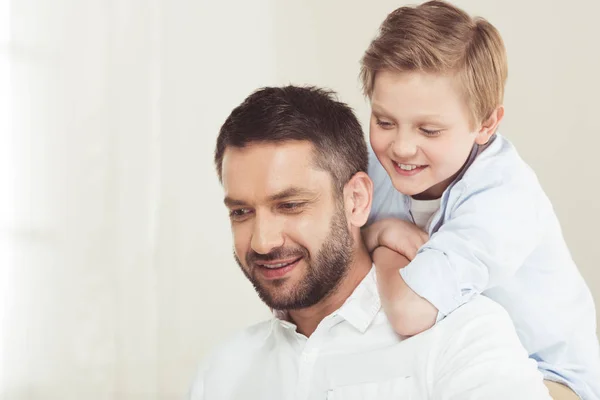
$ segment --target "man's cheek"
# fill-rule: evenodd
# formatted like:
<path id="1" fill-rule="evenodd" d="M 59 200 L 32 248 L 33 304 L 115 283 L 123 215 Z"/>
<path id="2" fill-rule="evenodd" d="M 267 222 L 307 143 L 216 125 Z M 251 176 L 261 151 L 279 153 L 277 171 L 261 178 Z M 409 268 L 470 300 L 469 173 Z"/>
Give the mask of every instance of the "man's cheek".
<path id="1" fill-rule="evenodd" d="M 238 229 L 234 228 L 232 229 L 233 239 L 233 243 L 235 255 L 239 258 L 241 262 L 245 264 L 246 256 L 250 248 L 250 244 L 251 238 Z"/>
<path id="2" fill-rule="evenodd" d="M 306 248 L 310 251 L 314 250 L 315 243 L 320 243 L 326 239 L 327 229 L 322 228 L 327 225 L 326 222 L 329 219 L 324 216 L 323 218 L 308 221 L 304 221 L 301 225 L 298 225 L 294 235 L 290 236 L 294 238 L 294 242 L 299 245 Z"/>

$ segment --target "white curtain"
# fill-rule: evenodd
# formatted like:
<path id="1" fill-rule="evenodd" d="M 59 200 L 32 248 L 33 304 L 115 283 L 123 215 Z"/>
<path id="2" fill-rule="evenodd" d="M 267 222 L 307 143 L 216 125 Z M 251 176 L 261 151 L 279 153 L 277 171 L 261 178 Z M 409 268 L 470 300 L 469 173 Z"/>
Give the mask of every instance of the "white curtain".
<path id="1" fill-rule="evenodd" d="M 257 318 L 264 311 L 232 261 L 227 218 L 221 203 L 222 195 L 212 167 L 212 153 L 218 127 L 235 103 L 256 87 L 274 83 L 274 51 L 270 42 L 273 5 L 267 1 L 209 4 L 203 1 L 122 0 L 2 0 L 0 11 L 0 132 L 0 257 L 0 398 L 13 400 L 84 399 L 175 399 L 184 396 L 200 356 L 224 333 Z M 246 294 L 249 307 L 238 320 L 220 321 L 220 314 L 202 309 L 210 302 L 231 315 L 230 305 L 221 282 L 212 283 L 214 289 L 198 291 L 211 268 L 231 270 L 230 290 Z M 236 36 L 226 33 L 234 25 Z"/>

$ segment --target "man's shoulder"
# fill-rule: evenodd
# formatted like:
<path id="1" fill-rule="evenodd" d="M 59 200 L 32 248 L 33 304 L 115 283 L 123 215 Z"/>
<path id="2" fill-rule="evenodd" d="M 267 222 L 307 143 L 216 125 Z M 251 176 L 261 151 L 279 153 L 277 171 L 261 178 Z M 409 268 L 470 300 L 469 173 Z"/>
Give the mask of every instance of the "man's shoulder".
<path id="1" fill-rule="evenodd" d="M 259 348 L 263 345 L 272 332 L 274 321 L 273 319 L 257 323 L 235 333 L 220 343 L 211 354 L 209 358 L 212 363 L 231 357 L 238 357 L 242 354 L 248 353 L 254 349 Z"/>
<path id="2" fill-rule="evenodd" d="M 486 315 L 494 315 L 496 316 L 510 318 L 508 314 L 504 308 L 496 302 L 489 298 L 483 295 L 478 295 L 457 309 L 453 314 L 456 314 L 456 318 L 471 318 Z"/>
<path id="3" fill-rule="evenodd" d="M 513 352 L 521 357 L 527 358 L 527 354 L 518 338 L 515 326 L 507 311 L 497 303 L 483 295 L 479 295 L 455 310 L 434 326 L 435 347 L 440 357 L 446 357 L 448 361 L 452 361 L 453 357 L 476 354 L 484 348 L 489 351 L 501 349 Z"/>
<path id="4" fill-rule="evenodd" d="M 500 305 L 487 297 L 482 295 L 478 295 L 455 310 L 438 323 L 454 327 L 462 327 L 466 324 L 482 324 L 489 323 L 491 319 L 505 325 L 511 329 L 515 329 L 508 312 Z"/>
<path id="5" fill-rule="evenodd" d="M 223 390 L 228 387 L 228 383 L 232 380 L 234 381 L 249 368 L 254 354 L 262 349 L 272 331 L 274 320 L 268 320 L 256 324 L 237 332 L 230 337 L 219 344 L 208 356 L 203 359 L 198 368 L 191 389 L 189 399 L 203 399 L 209 383 L 211 390 Z"/>

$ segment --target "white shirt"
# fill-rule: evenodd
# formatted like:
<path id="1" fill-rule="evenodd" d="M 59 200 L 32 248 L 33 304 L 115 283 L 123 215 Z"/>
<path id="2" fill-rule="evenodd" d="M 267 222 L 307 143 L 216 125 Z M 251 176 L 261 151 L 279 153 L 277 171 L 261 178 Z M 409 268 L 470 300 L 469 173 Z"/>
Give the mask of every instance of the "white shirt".
<path id="1" fill-rule="evenodd" d="M 200 369 L 190 394 L 190 400 L 323 400 L 342 399 L 346 400 L 429 399 L 501 399 L 522 400 L 550 399 L 541 374 L 520 343 L 507 313 L 497 304 L 485 297 L 478 297 L 458 309 L 431 329 L 411 338 L 403 339 L 395 334 L 380 306 L 374 270 L 372 270 L 340 309 L 324 319 L 309 338 L 297 333 L 295 324 L 276 318 L 250 327 L 227 342 L 208 359 Z"/>
<path id="2" fill-rule="evenodd" d="M 410 212 L 413 218 L 414 223 L 420 228 L 425 231 L 428 231 L 429 226 L 432 221 L 433 217 L 439 209 L 441 202 L 441 198 L 436 199 L 432 200 L 417 200 L 413 198 L 411 204 Z"/>

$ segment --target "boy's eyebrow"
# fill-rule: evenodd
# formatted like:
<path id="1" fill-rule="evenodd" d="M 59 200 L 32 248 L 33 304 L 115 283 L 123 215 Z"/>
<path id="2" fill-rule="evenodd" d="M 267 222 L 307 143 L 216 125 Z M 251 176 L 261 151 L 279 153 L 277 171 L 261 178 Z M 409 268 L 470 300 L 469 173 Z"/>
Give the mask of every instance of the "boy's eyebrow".
<path id="1" fill-rule="evenodd" d="M 444 120 L 444 116 L 440 114 L 435 114 L 423 114 L 418 116 L 419 119 L 425 121 L 429 120 L 433 120 L 433 122 L 441 122 Z M 393 119 L 393 114 L 387 111 L 384 107 L 377 103 L 372 103 L 371 107 L 373 112 L 387 116 Z"/>
<path id="2" fill-rule="evenodd" d="M 372 111 L 377 112 L 375 113 L 385 114 L 389 116 L 393 115 L 391 114 L 393 113 L 388 112 L 384 107 L 379 104 L 374 102 L 374 103 L 371 104 Z"/>

